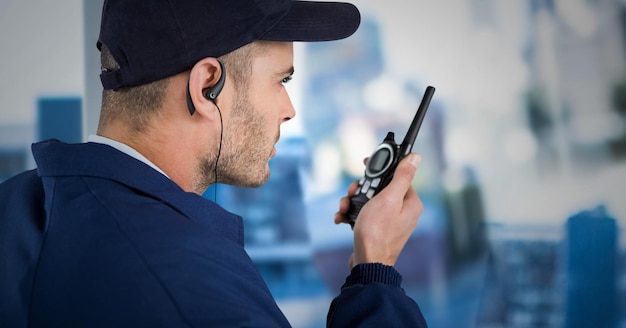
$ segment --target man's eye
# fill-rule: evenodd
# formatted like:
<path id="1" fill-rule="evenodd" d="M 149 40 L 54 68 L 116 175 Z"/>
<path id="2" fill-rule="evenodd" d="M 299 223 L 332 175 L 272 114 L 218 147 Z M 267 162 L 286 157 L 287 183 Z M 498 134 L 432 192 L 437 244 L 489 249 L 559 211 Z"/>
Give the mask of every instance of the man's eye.
<path id="1" fill-rule="evenodd" d="M 282 79 L 281 82 L 283 84 L 289 83 L 292 79 L 292 78 L 291 74 L 290 76 L 288 76 Z"/>

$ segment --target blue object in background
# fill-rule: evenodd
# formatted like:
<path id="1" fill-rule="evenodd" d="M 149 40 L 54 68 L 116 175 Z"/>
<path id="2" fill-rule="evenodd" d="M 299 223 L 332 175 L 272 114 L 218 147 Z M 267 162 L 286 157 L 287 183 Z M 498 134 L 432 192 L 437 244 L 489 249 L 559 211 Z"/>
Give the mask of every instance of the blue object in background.
<path id="1" fill-rule="evenodd" d="M 69 143 L 77 143 L 82 141 L 82 127 L 81 98 L 77 97 L 57 97 L 53 98 L 39 98 L 37 105 L 37 140 L 40 141 L 54 138 Z"/>
<path id="2" fill-rule="evenodd" d="M 565 327 L 616 327 L 617 317 L 617 269 L 616 264 L 618 247 L 617 242 L 618 234 L 616 220 L 609 217 L 603 207 L 599 207 L 593 210 L 583 211 L 569 218 L 567 224 L 566 250 L 567 290 Z"/>

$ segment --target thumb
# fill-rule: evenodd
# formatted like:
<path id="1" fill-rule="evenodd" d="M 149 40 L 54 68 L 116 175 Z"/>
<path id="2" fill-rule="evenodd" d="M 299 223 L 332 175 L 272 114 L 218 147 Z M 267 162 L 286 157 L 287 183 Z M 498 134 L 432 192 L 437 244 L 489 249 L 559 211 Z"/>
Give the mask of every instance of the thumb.
<path id="1" fill-rule="evenodd" d="M 411 153 L 402 159 L 396 168 L 393 178 L 389 184 L 381 193 L 384 192 L 391 193 L 387 196 L 396 197 L 402 199 L 406 192 L 410 187 L 417 168 L 421 160 L 421 156 L 415 153 Z"/>

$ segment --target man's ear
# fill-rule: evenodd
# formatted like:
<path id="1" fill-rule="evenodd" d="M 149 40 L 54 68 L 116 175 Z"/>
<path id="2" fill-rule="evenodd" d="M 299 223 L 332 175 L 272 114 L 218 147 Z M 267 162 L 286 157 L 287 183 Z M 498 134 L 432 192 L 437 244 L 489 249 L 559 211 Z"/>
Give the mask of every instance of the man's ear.
<path id="1" fill-rule="evenodd" d="M 223 62 L 219 59 L 217 59 L 218 62 L 220 66 L 219 77 L 217 82 L 213 86 L 208 88 L 204 90 L 204 96 L 215 103 L 217 97 L 221 92 L 225 84 L 226 76 L 226 74 Z"/>
<path id="2" fill-rule="evenodd" d="M 187 86 L 187 105 L 191 116 L 192 114 L 210 105 L 209 101 L 216 105 L 216 99 L 222 90 L 225 84 L 226 74 L 223 63 L 219 59 L 208 57 L 197 62 L 191 70 Z"/>

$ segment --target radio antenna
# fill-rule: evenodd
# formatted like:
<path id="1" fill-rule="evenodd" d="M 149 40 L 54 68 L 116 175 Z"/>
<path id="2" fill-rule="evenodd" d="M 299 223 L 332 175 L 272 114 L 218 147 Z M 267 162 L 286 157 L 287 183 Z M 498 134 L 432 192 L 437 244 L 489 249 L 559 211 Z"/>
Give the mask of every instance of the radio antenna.
<path id="1" fill-rule="evenodd" d="M 408 130 L 406 135 L 400 146 L 399 153 L 401 157 L 406 156 L 411 151 L 421 125 L 424 118 L 432 97 L 435 91 L 435 88 L 431 86 L 428 86 L 425 92 L 422 100 L 418 108 L 418 110 Z"/>

